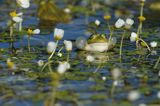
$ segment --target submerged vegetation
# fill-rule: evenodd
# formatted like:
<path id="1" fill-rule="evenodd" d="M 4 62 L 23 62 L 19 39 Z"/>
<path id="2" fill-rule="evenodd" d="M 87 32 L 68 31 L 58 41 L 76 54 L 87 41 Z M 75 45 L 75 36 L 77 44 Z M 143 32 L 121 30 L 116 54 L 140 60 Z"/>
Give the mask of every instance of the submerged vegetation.
<path id="1" fill-rule="evenodd" d="M 159 82 L 160 72 L 160 45 L 159 27 L 153 19 L 150 23 L 148 16 L 149 12 L 146 10 L 158 11 L 159 3 L 147 0 L 66 0 L 62 1 L 54 0 L 15 0 L 10 3 L 2 0 L 2 5 L 1 9 L 7 8 L 8 14 L 1 15 L 2 19 L 0 22 L 0 71 L 0 105 L 7 106 L 35 105 L 40 106 L 75 106 L 143 106 L 160 106 L 160 86 Z"/>

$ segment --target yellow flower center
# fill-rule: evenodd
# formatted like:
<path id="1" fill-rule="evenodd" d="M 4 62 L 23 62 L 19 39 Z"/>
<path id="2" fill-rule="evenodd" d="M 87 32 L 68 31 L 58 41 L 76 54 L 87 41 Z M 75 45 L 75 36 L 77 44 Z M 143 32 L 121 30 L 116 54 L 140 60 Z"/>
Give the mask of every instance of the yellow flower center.
<path id="1" fill-rule="evenodd" d="M 143 16 L 139 16 L 138 18 L 140 22 L 141 20 L 141 22 L 146 20 L 147 19 Z"/>
<path id="2" fill-rule="evenodd" d="M 111 16 L 109 15 L 105 15 L 104 18 L 106 20 L 110 20 L 111 18 Z"/>
<path id="3" fill-rule="evenodd" d="M 8 68 L 13 68 L 14 67 L 14 63 L 10 61 L 7 61 L 7 64 Z"/>
<path id="4" fill-rule="evenodd" d="M 53 38 L 56 40 L 61 40 L 63 38 L 61 36 L 57 35 Z"/>
<path id="5" fill-rule="evenodd" d="M 16 11 L 12 11 L 14 12 L 10 12 L 10 16 L 12 17 L 16 17 L 17 15 Z"/>
<path id="6" fill-rule="evenodd" d="M 29 29 L 28 28 L 27 33 L 28 35 L 32 35 L 33 34 L 33 30 Z"/>

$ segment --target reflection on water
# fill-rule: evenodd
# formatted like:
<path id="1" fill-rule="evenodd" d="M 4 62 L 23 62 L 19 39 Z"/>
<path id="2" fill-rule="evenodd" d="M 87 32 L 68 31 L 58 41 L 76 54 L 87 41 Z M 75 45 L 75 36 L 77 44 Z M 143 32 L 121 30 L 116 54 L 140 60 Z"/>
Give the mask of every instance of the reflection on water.
<path id="1" fill-rule="evenodd" d="M 60 84 L 56 87 L 50 84 L 57 80 L 50 77 L 51 75 L 46 71 L 40 72 L 36 62 L 41 59 L 42 60 L 47 59 L 48 55 L 45 51 L 45 44 L 49 41 L 53 41 L 53 33 L 45 35 L 36 35 L 31 38 L 31 44 L 34 49 L 35 47 L 35 52 L 29 54 L 25 48 L 21 53 L 17 53 L 17 55 L 5 55 L 9 53 L 8 49 L 0 50 L 0 105 L 9 106 L 36 106 L 34 105 L 41 106 L 52 106 L 56 104 L 56 106 L 97 106 L 120 106 L 129 106 L 133 103 L 127 102 L 127 97 L 128 91 L 136 89 L 142 94 L 141 98 L 136 102 L 140 103 L 142 102 L 150 105 L 155 104 L 159 106 L 160 102 L 156 95 L 159 88 L 159 78 L 157 73 L 159 69 L 153 71 L 152 67 L 157 57 L 156 55 L 152 56 L 149 56 L 147 60 L 145 58 L 141 59 L 137 62 L 138 57 L 136 53 L 130 50 L 135 49 L 134 43 L 127 42 L 124 46 L 124 63 L 120 64 L 117 59 L 118 59 L 119 55 L 117 54 L 119 50 L 119 46 L 117 44 L 114 50 L 107 53 L 94 53 L 83 51 L 73 50 L 71 57 L 71 69 L 66 72 L 63 76 L 59 77 Z M 65 23 L 70 22 L 71 16 L 63 12 L 63 9 L 58 8 L 51 0 L 46 1 L 42 0 L 44 1 L 39 5 L 38 15 L 40 19 L 37 23 L 36 17 L 32 14 L 37 12 L 36 11 L 37 6 L 33 7 L 27 11 L 24 11 L 26 17 L 24 19 L 24 27 L 29 27 L 28 24 L 32 23 L 33 27 L 37 26 L 45 30 L 53 31 L 54 27 L 62 28 L 65 30 L 65 34 L 64 39 L 71 39 L 75 40 L 79 36 L 83 36 L 86 30 L 87 26 L 85 23 L 85 17 L 79 13 L 78 18 L 72 20 L 72 22 L 68 24 L 56 24 L 59 23 Z M 116 66 L 121 67 L 123 75 L 120 81 L 117 86 L 113 86 L 114 83 L 111 74 L 110 69 Z M 12 58 L 19 68 L 20 67 L 24 69 L 14 73 L 6 68 L 6 58 L 9 58 L 13 56 L 17 56 Z M 17 49 L 20 45 L 20 41 L 18 40 L 15 42 L 0 42 L 0 48 L 11 48 L 13 53 L 15 52 L 14 47 Z M 96 18 L 101 19 L 103 15 L 102 10 L 94 15 L 89 17 L 89 22 L 93 22 Z M 85 58 L 89 55 L 94 56 L 95 61 L 91 62 L 87 62 Z M 61 58 L 55 56 L 54 60 L 65 60 L 65 52 Z M 24 34 L 23 41 L 24 46 L 27 45 L 27 36 Z M 2 20 L 0 23 L 0 27 L 4 28 L 6 20 Z M 159 32 L 159 28 L 157 28 L 157 32 L 154 32 L 151 27 L 150 30 L 149 35 Z M 159 15 L 156 11 L 153 16 L 147 11 L 148 16 L 155 18 L 154 15 Z M 153 36 L 150 38 L 156 40 L 160 38 L 158 33 L 157 36 Z M 0 12 L 8 16 L 5 10 Z M 121 36 L 120 33 L 112 35 L 115 36 Z M 53 65 L 53 69 L 56 69 L 57 65 Z M 132 4 L 134 9 L 138 7 Z M 102 26 L 104 26 L 104 21 L 102 20 Z M 160 53 L 158 49 L 156 54 Z M 7 0 L 11 4 L 11 0 Z M 104 31 L 108 28 L 104 27 Z M 128 41 L 128 37 L 124 40 Z M 77 5 L 77 3 L 72 2 L 72 3 Z M 154 21 L 151 26 L 154 26 Z M 126 0 L 121 0 L 126 2 L 127 4 Z M 0 38 L 3 38 L 2 34 Z M 146 37 L 147 41 L 149 39 Z M 1 1 L 6 1 L 4 0 L 0 0 Z M 64 42 L 60 42 L 61 44 Z M 33 46 L 36 44 L 37 46 Z M 89 0 L 82 0 L 87 1 Z"/>
<path id="2" fill-rule="evenodd" d="M 68 23 L 70 21 L 71 17 L 68 13 L 64 12 L 64 10 L 57 7 L 53 2 L 54 1 L 47 0 L 49 1 L 41 1 L 39 6 L 38 8 L 38 12 L 37 14 L 40 20 L 39 24 L 40 26 L 40 28 L 44 29 L 53 30 L 53 27 L 58 23 Z"/>

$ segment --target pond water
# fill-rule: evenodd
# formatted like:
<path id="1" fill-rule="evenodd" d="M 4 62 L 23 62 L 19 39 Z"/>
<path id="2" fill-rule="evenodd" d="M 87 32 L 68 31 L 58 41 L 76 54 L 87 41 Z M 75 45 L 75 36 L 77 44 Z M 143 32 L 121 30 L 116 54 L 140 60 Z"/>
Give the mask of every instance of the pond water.
<path id="1" fill-rule="evenodd" d="M 101 27 L 95 29 L 100 33 L 109 33 L 109 31 L 103 17 L 105 9 L 97 11 L 95 14 L 89 16 L 87 20 L 85 15 L 77 12 L 68 24 L 60 23 L 55 26 L 50 26 L 52 29 L 43 29 L 40 34 L 31 37 L 31 53 L 28 52 L 27 44 L 28 34 L 23 35 L 22 41 L 18 39 L 12 43 L 15 47 L 10 48 L 11 42 L 9 42 L 9 28 L 7 28 L 7 23 L 10 18 L 8 14 L 16 8 L 15 2 L 12 4 L 13 1 L 8 4 L 8 2 L 4 0 L 0 0 L 0 106 L 147 106 L 160 106 L 160 98 L 157 96 L 160 91 L 160 81 L 159 77 L 160 65 L 158 65 L 155 70 L 154 67 L 159 57 L 160 51 L 160 46 L 155 48 L 156 54 L 150 54 L 145 51 L 137 51 L 135 44 L 130 42 L 129 37 L 131 32 L 136 30 L 138 23 L 137 19 L 133 28 L 129 31 L 128 31 L 124 40 L 122 55 L 122 62 L 119 62 L 119 48 L 122 32 L 118 30 L 112 35 L 117 37 L 117 43 L 114 49 L 108 52 L 100 53 L 94 53 L 76 50 L 75 42 L 73 45 L 73 49 L 70 56 L 70 60 L 71 68 L 63 75 L 58 78 L 56 74 L 49 72 L 47 68 L 43 71 L 41 71 L 41 67 L 38 67 L 37 62 L 42 59 L 46 62 L 49 55 L 46 52 L 46 46 L 48 42 L 54 40 L 53 33 L 54 27 L 64 29 L 65 33 L 63 38 L 60 42 L 60 45 L 63 45 L 63 40 L 71 40 L 74 42 L 78 37 L 82 36 L 88 38 L 90 26 L 92 27 L 93 22 L 97 19 L 101 20 Z M 152 41 L 157 41 L 160 45 L 160 36 L 159 19 L 153 19 L 149 16 L 157 16 L 156 12 L 150 12 L 146 5 L 145 13 L 147 20 L 144 24 L 143 33 L 142 37 L 149 43 Z M 24 9 L 24 17 L 23 28 L 25 29 L 30 28 L 40 28 L 39 21 L 36 15 L 37 13 L 37 5 L 32 1 L 30 9 Z M 114 12 L 114 7 L 123 7 L 130 10 L 133 14 L 134 19 L 139 15 L 139 7 L 136 1 L 134 6 L 127 2 L 130 0 L 122 0 L 118 2 L 115 0 L 112 8 L 107 11 Z M 55 72 L 58 65 L 58 61 L 62 61 L 66 60 L 67 54 L 65 50 L 62 50 L 63 55 L 61 58 L 55 55 L 53 59 L 55 62 L 52 66 L 53 71 Z M 111 71 L 115 68 L 119 68 L 122 74 L 118 81 L 118 86 L 113 85 L 114 82 Z M 6 62 L 7 58 L 11 58 L 19 69 L 15 71 L 8 69 Z M 134 101 L 129 101 L 128 96 L 131 91 L 139 92 L 140 97 Z M 86 55 L 92 55 L 97 57 L 97 61 L 90 63 L 86 61 Z M 58 6 L 63 7 L 64 5 L 62 1 L 57 2 Z M 114 17 L 111 23 L 114 24 L 117 19 Z M 149 0 L 148 4 L 153 2 Z M 100 66 L 100 68 L 96 69 Z"/>

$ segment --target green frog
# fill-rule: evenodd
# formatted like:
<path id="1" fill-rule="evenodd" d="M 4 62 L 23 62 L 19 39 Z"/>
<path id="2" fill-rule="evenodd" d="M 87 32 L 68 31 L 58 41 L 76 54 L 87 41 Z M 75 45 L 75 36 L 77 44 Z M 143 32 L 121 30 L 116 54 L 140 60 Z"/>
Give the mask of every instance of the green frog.
<path id="1" fill-rule="evenodd" d="M 110 38 L 109 40 L 107 39 L 105 34 L 95 34 L 91 35 L 88 39 L 87 41 L 86 39 L 81 37 L 76 40 L 77 49 L 78 48 L 82 50 L 96 52 L 103 52 L 107 51 L 112 48 L 113 48 L 116 43 L 116 38 Z"/>

